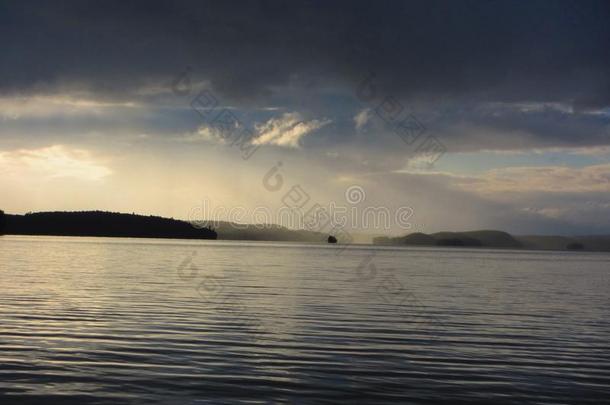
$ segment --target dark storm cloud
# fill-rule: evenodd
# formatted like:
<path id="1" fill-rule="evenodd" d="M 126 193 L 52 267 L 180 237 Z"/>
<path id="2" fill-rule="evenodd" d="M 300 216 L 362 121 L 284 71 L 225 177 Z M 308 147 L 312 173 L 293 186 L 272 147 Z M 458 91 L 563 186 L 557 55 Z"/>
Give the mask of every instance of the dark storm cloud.
<path id="1" fill-rule="evenodd" d="M 573 102 L 579 108 L 610 105 L 609 3 L 605 1 L 485 1 L 291 2 L 276 1 L 242 2 L 227 1 L 210 2 L 100 1 L 46 2 L 22 1 L 0 4 L 0 43 L 2 47 L 0 86 L 3 92 L 52 92 L 58 89 L 85 88 L 110 97 L 132 97 L 147 84 L 165 82 L 189 64 L 201 79 L 209 80 L 218 92 L 236 102 L 263 99 L 279 87 L 290 85 L 304 88 L 341 87 L 355 89 L 367 72 L 374 72 L 379 88 L 407 99 L 413 96 L 502 101 L 554 101 Z"/>
<path id="2" fill-rule="evenodd" d="M 434 122 L 432 129 L 444 134 L 444 138 L 452 151 L 469 151 L 483 149 L 515 149 L 561 147 L 586 147 L 606 145 L 610 142 L 610 113 L 596 113 L 574 110 L 564 104 L 548 105 L 541 103 L 523 104 L 515 103 L 474 104 L 456 105 L 442 111 L 441 116 L 435 119 L 433 113 L 429 121 Z"/>

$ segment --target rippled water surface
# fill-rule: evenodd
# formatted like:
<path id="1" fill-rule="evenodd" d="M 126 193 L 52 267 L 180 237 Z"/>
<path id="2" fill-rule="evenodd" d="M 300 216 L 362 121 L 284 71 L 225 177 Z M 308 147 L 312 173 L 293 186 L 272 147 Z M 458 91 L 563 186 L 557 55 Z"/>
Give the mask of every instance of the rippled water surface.
<path id="1" fill-rule="evenodd" d="M 340 246 L 208 241 L 203 242 L 95 238 L 11 237 L 0 237 L 0 394 L 15 402 L 76 403 L 439 403 L 610 403 L 610 339 L 609 288 L 610 254 L 356 247 L 343 251 Z"/>

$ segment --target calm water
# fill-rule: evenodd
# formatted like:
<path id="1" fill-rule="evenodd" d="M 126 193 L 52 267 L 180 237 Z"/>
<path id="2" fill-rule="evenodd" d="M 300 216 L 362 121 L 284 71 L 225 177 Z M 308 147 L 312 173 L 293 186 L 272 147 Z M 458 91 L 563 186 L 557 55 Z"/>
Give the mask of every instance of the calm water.
<path id="1" fill-rule="evenodd" d="M 0 237 L 0 394 L 21 403 L 35 403 L 49 397 L 64 403 L 336 403 L 559 403 L 598 404 L 610 401 L 610 331 L 609 288 L 610 254 L 371 248 L 340 250 L 339 246 L 232 242 L 201 242 L 92 238 Z"/>

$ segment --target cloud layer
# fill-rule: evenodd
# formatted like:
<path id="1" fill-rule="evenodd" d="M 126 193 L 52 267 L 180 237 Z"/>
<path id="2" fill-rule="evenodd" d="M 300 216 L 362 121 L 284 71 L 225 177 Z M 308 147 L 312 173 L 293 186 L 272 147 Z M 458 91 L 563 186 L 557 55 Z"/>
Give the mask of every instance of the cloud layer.
<path id="1" fill-rule="evenodd" d="M 610 163 L 580 168 L 574 168 L 557 166 L 543 167 L 515 167 L 492 170 L 477 178 L 472 178 L 463 183 L 463 187 L 487 195 L 493 195 L 498 193 L 521 192 L 577 193 L 596 192 L 602 193 L 606 192 L 610 193 Z"/>
<path id="2" fill-rule="evenodd" d="M 294 181 L 332 190 L 326 179 L 348 178 L 387 201 L 415 200 L 416 216 L 425 231 L 442 228 L 502 227 L 520 232 L 540 230 L 569 232 L 610 231 L 610 224 L 595 218 L 609 216 L 610 73 L 610 3 L 602 0 L 460 1 L 423 0 L 394 2 L 346 1 L 321 2 L 272 0 L 207 2 L 193 1 L 157 1 L 53 2 L 25 0 L 0 5 L 0 45 L 4 54 L 0 70 L 0 166 L 15 208 L 20 208 L 36 197 L 36 186 L 22 196 L 14 190 L 19 179 L 62 179 L 65 193 L 81 190 L 83 180 L 100 187 L 93 195 L 106 199 L 107 207 L 124 204 L 111 198 L 134 190 L 131 200 L 173 215 L 201 191 L 188 183 L 238 201 L 241 189 L 248 199 L 266 199 L 252 191 L 270 162 L 282 161 L 293 168 Z M 257 156 L 246 163 L 232 148 L 226 131 L 192 109 L 192 99 L 204 88 L 217 98 L 217 111 L 228 110 L 240 118 L 236 128 L 249 130 L 248 144 L 260 146 Z M 414 115 L 424 128 L 422 137 L 433 136 L 447 148 L 447 154 L 432 167 L 396 131 L 397 116 Z M 97 158 L 102 155 L 115 157 L 122 164 L 111 167 Z M 151 164 L 157 174 L 148 178 L 143 168 Z M 216 173 L 202 184 L 199 173 Z M 104 181 L 113 182 L 115 188 L 103 189 Z"/>
<path id="3" fill-rule="evenodd" d="M 0 89 L 19 91 L 52 91 L 59 88 L 74 92 L 89 89 L 115 97 L 147 93 L 160 79 L 170 79 L 188 64 L 226 96 L 236 100 L 269 96 L 279 87 L 292 84 L 304 87 L 346 84 L 353 89 L 368 72 L 375 72 L 381 90 L 405 97 L 415 95 L 476 98 L 494 101 L 568 101 L 580 108 L 607 105 L 610 100 L 608 70 L 610 63 L 606 47 L 610 32 L 607 22 L 610 6 L 606 1 L 454 2 L 420 0 L 397 2 L 340 1 L 320 3 L 305 1 L 214 2 L 203 6 L 197 1 L 168 2 L 158 1 L 63 2 L 59 5 L 41 1 L 23 1 L 3 5 L 0 20 L 3 32 L 1 41 L 5 62 L 0 69 Z"/>

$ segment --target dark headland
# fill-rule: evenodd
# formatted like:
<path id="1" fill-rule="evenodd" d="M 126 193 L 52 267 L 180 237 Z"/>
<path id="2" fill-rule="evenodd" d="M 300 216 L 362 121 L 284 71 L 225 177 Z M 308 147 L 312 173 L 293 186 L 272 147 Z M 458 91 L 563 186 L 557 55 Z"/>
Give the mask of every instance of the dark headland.
<path id="1" fill-rule="evenodd" d="M 185 239 L 217 239 L 217 234 L 215 230 L 208 227 L 199 229 L 184 221 L 160 217 L 97 211 L 69 212 L 50 212 L 30 213 L 23 215 L 15 215 L 5 214 L 0 210 L 0 234 L 23 235 L 85 236 L 106 237 L 164 238 Z"/>

